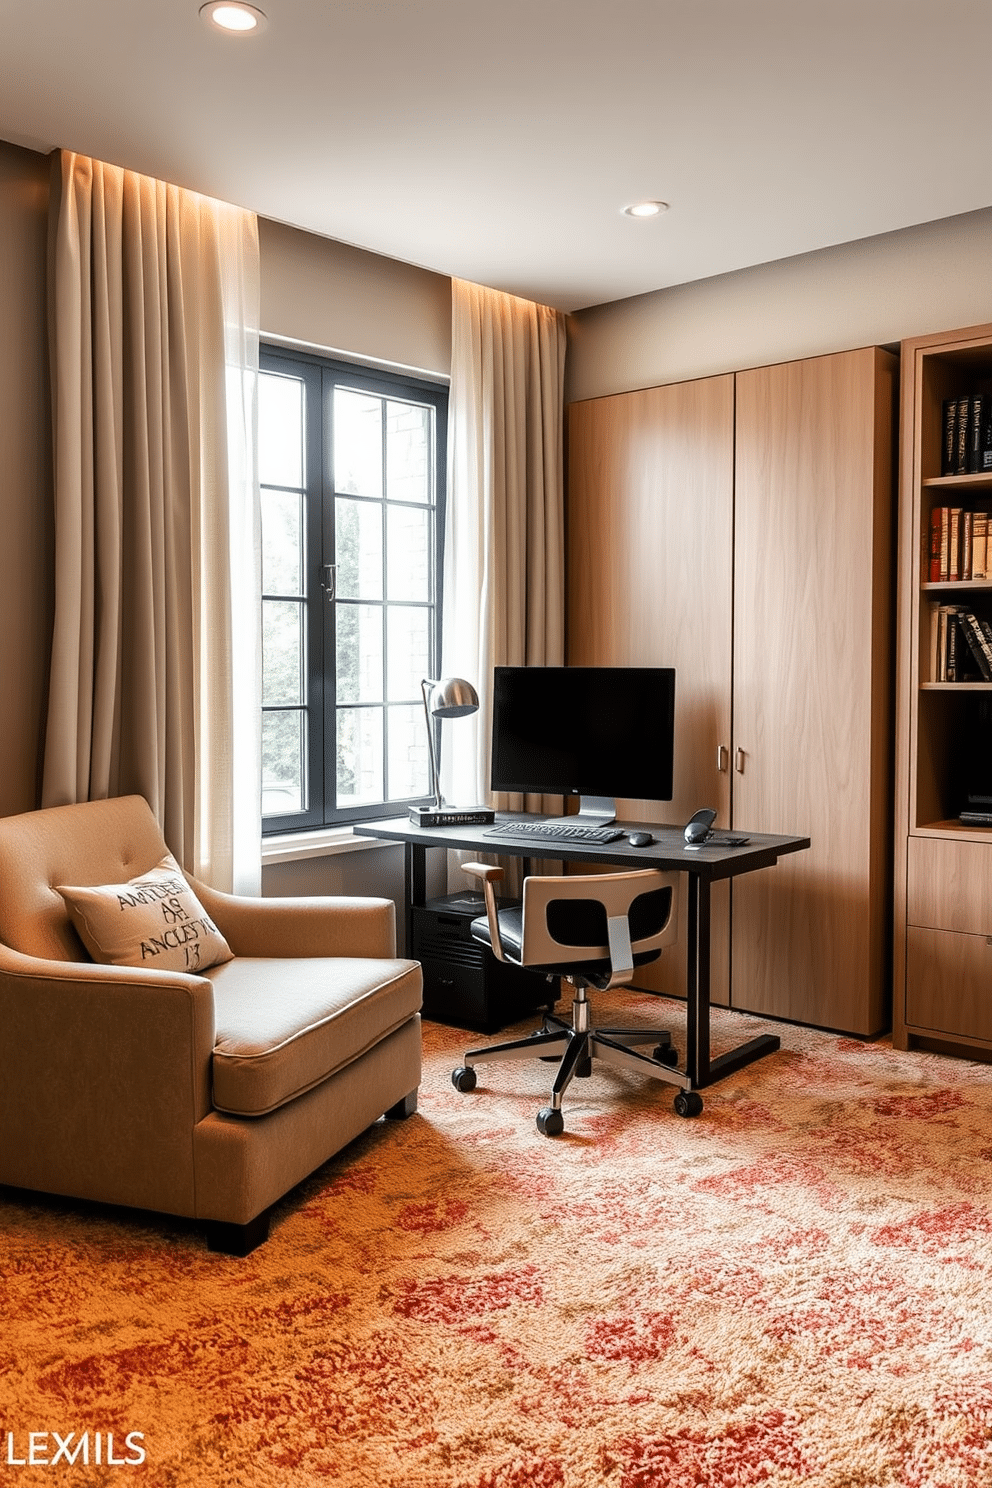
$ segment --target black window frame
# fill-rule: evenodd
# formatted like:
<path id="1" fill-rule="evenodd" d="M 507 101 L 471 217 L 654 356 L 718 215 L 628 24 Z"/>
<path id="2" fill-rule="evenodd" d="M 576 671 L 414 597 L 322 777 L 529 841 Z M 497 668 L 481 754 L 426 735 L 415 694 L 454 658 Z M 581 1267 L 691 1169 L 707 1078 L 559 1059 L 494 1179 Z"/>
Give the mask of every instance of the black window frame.
<path id="1" fill-rule="evenodd" d="M 260 346 L 260 371 L 301 379 L 304 389 L 304 595 L 262 594 L 262 600 L 294 598 L 303 605 L 306 617 L 304 679 L 307 790 L 306 810 L 262 816 L 262 835 L 267 838 L 407 814 L 409 806 L 429 802 L 430 794 L 338 807 L 336 799 L 337 622 L 340 597 L 328 602 L 322 580 L 330 579 L 335 561 L 335 513 L 333 399 L 336 386 L 381 398 L 432 406 L 434 413 L 433 488 L 430 506 L 434 523 L 428 608 L 433 608 L 434 622 L 430 635 L 428 676 L 436 678 L 440 661 L 448 390 L 446 384 L 409 374 L 346 361 L 263 341 Z M 384 584 L 381 602 L 384 632 L 389 601 Z M 383 453 L 383 507 L 388 497 L 387 471 Z M 388 791 L 388 745 L 384 743 L 383 772 Z M 262 715 L 285 705 L 263 704 Z M 420 689 L 410 703 L 422 708 Z"/>

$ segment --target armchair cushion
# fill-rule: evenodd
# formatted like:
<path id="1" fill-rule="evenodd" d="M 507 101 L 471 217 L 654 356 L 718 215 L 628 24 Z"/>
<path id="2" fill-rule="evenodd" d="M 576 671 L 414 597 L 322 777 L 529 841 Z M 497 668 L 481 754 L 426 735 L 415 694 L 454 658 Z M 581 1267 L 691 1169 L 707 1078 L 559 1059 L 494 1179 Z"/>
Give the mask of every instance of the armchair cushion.
<path id="1" fill-rule="evenodd" d="M 166 854 L 153 869 L 127 881 L 94 886 L 57 885 L 75 928 L 95 962 L 121 966 L 146 966 L 161 970 L 197 972 L 232 958 L 231 948 L 206 913 L 171 854 Z"/>
<path id="2" fill-rule="evenodd" d="M 404 959 L 335 958 L 332 964 L 323 958 L 296 958 L 290 963 L 241 956 L 206 973 L 214 988 L 216 1032 L 212 1063 L 213 1103 L 216 1109 L 238 1116 L 263 1116 L 319 1084 L 366 1053 L 419 1012 L 422 994 L 420 965 Z"/>

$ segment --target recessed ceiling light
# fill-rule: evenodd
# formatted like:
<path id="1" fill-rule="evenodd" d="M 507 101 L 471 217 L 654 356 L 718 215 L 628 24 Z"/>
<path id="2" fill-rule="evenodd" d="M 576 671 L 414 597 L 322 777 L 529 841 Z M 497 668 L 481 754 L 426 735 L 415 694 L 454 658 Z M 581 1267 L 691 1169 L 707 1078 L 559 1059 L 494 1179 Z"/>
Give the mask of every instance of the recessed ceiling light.
<path id="1" fill-rule="evenodd" d="M 652 218 L 668 210 L 669 203 L 659 200 L 646 200 L 629 205 L 623 208 L 624 214 L 639 219 Z"/>
<path id="2" fill-rule="evenodd" d="M 266 25 L 267 19 L 264 13 L 256 7 L 238 0 L 209 0 L 199 9 L 199 15 L 206 23 L 231 35 L 247 35 L 258 34 Z"/>

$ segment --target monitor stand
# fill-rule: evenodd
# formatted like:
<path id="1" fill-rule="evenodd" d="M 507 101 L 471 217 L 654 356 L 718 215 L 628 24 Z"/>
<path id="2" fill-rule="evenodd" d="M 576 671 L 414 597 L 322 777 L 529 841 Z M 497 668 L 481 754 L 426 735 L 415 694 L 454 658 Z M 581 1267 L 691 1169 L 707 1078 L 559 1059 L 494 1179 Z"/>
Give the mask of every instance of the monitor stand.
<path id="1" fill-rule="evenodd" d="M 616 804 L 613 798 L 602 796 L 579 795 L 579 813 L 550 819 L 553 824 L 578 825 L 595 827 L 610 825 L 616 820 Z"/>

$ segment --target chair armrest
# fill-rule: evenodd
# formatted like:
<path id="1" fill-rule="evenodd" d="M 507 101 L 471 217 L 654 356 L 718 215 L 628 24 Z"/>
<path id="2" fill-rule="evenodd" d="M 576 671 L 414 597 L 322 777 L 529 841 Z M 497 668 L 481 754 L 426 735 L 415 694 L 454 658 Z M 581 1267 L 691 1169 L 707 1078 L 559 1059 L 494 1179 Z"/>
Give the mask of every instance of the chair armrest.
<path id="1" fill-rule="evenodd" d="M 272 958 L 314 957 L 355 957 L 390 958 L 396 955 L 395 905 L 392 900 L 369 897 L 328 896 L 289 898 L 253 898 L 226 894 L 191 877 L 192 887 L 236 956 Z"/>
<path id="2" fill-rule="evenodd" d="M 0 945 L 0 1026 L 3 1030 L 4 1068 L 0 1086 L 0 1183 L 180 1213 L 194 1213 L 191 1153 L 192 1127 L 211 1111 L 211 1058 L 215 1034 L 213 989 L 208 979 L 183 973 L 33 958 Z"/>
<path id="3" fill-rule="evenodd" d="M 460 865 L 462 872 L 481 881 L 493 953 L 499 961 L 506 961 L 501 938 L 495 895 L 493 884 L 502 880 L 505 875 L 502 867 L 474 862 L 467 862 Z"/>

